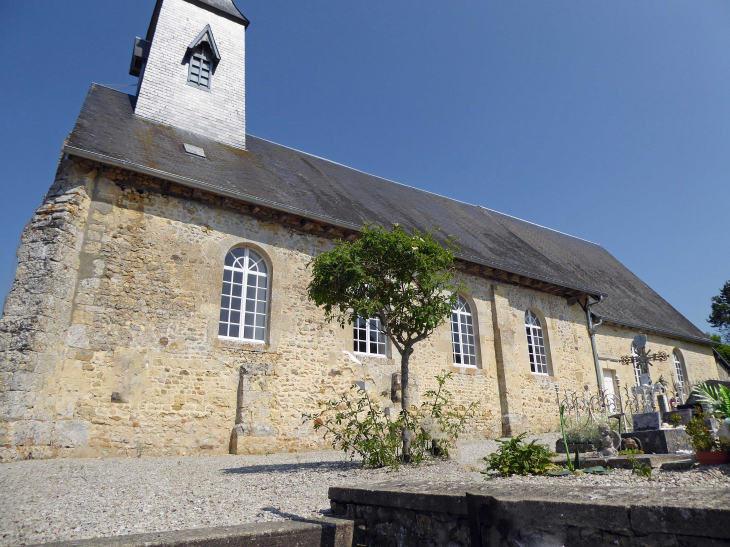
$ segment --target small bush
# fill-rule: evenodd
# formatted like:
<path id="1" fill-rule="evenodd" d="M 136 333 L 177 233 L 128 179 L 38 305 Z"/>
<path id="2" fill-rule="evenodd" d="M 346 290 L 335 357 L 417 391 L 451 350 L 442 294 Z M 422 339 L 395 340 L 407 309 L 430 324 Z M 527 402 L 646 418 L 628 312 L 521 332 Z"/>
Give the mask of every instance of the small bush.
<path id="1" fill-rule="evenodd" d="M 525 433 L 506 441 L 497 440 L 501 445 L 497 451 L 484 458 L 487 463 L 487 470 L 498 471 L 502 476 L 521 475 L 541 475 L 554 466 L 551 458 L 557 456 L 545 445 L 537 444 L 535 440 L 528 444 L 524 442 Z"/>
<path id="2" fill-rule="evenodd" d="M 621 450 L 617 453 L 620 455 L 640 455 L 644 454 L 644 451 L 639 449 L 624 449 L 626 450 Z"/>
<path id="3" fill-rule="evenodd" d="M 689 436 L 692 444 L 696 451 L 713 451 L 716 447 L 716 443 L 713 435 L 710 429 L 705 423 L 705 416 L 699 407 L 698 407 L 691 421 L 686 425 L 685 430 Z"/>
<path id="4" fill-rule="evenodd" d="M 598 430 L 598 426 L 605 423 L 614 428 L 616 424 L 616 420 L 609 420 L 602 414 L 593 415 L 593 419 L 588 418 L 577 420 L 573 417 L 568 416 L 566 420 L 566 436 L 568 444 L 592 444 L 596 449 L 602 445 L 602 438 Z"/>
<path id="5" fill-rule="evenodd" d="M 362 465 L 375 468 L 386 467 L 397 469 L 402 462 L 402 431 L 407 430 L 413 433 L 409 463 L 418 464 L 431 455 L 448 459 L 450 450 L 464 429 L 466 422 L 474 416 L 476 404 L 454 407 L 451 393 L 444 386 L 452 376 L 451 372 L 437 377 L 438 389 L 427 391 L 424 395 L 425 400 L 420 407 L 403 410 L 396 416 L 389 416 L 372 396 L 356 385 L 351 386 L 351 390 L 334 399 L 317 403 L 320 409 L 317 413 L 303 415 L 304 422 L 312 422 L 315 430 L 323 430 L 325 439 L 329 440 L 333 448 L 343 450 L 352 458 L 358 454 L 362 459 Z"/>
<path id="6" fill-rule="evenodd" d="M 628 459 L 632 466 L 632 474 L 641 476 L 650 480 L 652 479 L 652 468 L 649 466 L 642 466 L 633 456 Z"/>
<path id="7" fill-rule="evenodd" d="M 677 413 L 670 415 L 669 421 L 671 425 L 672 424 L 676 429 L 679 425 L 681 425 L 683 421 L 681 416 Z"/>

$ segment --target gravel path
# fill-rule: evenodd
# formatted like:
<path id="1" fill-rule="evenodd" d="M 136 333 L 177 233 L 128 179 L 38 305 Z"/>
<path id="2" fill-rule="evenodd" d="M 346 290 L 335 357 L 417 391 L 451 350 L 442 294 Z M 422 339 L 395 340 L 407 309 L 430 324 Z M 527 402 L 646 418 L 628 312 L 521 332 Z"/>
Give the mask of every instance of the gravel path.
<path id="1" fill-rule="evenodd" d="M 299 454 L 168 458 L 47 460 L 16 462 L 0 466 L 0 545 L 16 545 L 124 534 L 279 520 L 294 517 L 314 517 L 328 512 L 327 490 L 330 485 L 371 483 L 394 477 L 391 471 L 361 469 L 336 451 Z M 690 486 L 730 487 L 730 465 L 679 472 L 655 472 L 655 481 L 632 476 L 629 471 L 617 470 L 611 476 L 530 477 L 494 478 L 493 481 L 543 483 L 572 481 L 576 484 L 599 484 L 635 488 L 666 488 Z M 483 483 L 485 476 L 478 472 L 484 468 L 481 458 L 496 448 L 495 441 L 460 442 L 458 456 L 451 461 L 400 470 L 397 478 Z M 554 446 L 554 435 L 541 438 Z"/>

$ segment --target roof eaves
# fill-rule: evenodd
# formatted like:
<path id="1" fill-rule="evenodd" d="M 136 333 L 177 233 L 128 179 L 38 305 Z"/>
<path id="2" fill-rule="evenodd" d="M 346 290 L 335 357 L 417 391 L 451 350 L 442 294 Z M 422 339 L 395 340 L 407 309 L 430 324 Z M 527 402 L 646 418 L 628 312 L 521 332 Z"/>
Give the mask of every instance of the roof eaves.
<path id="1" fill-rule="evenodd" d="M 558 286 L 574 290 L 596 297 L 602 296 L 606 297 L 610 295 L 596 289 L 570 284 L 547 277 L 532 273 L 528 271 L 515 268 L 496 262 L 490 262 L 470 255 L 456 254 L 456 257 L 477 264 L 505 271 L 506 272 L 524 276 L 540 281 L 543 281 Z"/>
<path id="2" fill-rule="evenodd" d="M 204 182 L 152 168 L 132 162 L 67 145 L 63 145 L 63 152 L 83 158 L 108 164 L 117 167 L 133 171 L 206 191 L 227 197 L 244 200 L 255 204 L 274 208 L 289 213 L 304 216 L 339 227 L 359 232 L 361 226 L 342 221 L 338 219 L 316 214 L 302 209 L 292 207 L 273 201 L 264 199 L 241 192 L 232 192 Z"/>
<path id="3" fill-rule="evenodd" d="M 362 227 L 333 217 L 324 216 L 303 209 L 295 208 L 273 201 L 264 199 L 241 192 L 234 192 L 223 189 L 192 178 L 185 177 L 132 162 L 67 145 L 64 145 L 63 151 L 69 154 L 127 169 L 214 193 L 251 202 L 256 204 L 271 207 L 286 212 L 303 216 L 339 227 L 355 231 L 360 231 Z M 554 285 L 574 290 L 594 296 L 607 296 L 607 294 L 595 289 L 570 284 L 498 263 L 486 261 L 470 255 L 456 254 L 458 258 L 481 265 L 546 282 Z"/>

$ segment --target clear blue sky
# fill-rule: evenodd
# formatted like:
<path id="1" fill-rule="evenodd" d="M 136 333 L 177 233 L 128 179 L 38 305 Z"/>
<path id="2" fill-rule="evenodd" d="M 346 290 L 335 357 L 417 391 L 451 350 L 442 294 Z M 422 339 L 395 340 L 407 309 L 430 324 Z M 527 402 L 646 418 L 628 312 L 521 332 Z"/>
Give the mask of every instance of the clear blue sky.
<path id="1" fill-rule="evenodd" d="M 730 276 L 730 1 L 491 1 L 371 0 L 367 2 L 237 0 L 238 7 L 252 21 L 247 34 L 247 132 L 403 183 L 487 207 L 601 244 L 700 328 L 706 332 L 711 299 Z M 136 84 L 128 73 L 134 37 L 145 35 L 155 0 L 43 0 L 16 2 L 1 0 L 0 23 L 6 51 L 0 118 L 3 132 L 0 159 L 2 170 L 0 281 L 4 295 L 19 234 L 53 180 L 62 141 L 72 128 L 90 83 Z"/>

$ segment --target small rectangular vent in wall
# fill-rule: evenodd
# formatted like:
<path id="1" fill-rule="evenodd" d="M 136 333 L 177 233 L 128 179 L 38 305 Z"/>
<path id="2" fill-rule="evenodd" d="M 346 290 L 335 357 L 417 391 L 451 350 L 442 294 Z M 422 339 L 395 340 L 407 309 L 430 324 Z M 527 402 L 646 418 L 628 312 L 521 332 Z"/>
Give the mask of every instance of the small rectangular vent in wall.
<path id="1" fill-rule="evenodd" d="M 184 144 L 184 148 L 187 153 L 193 155 L 204 158 L 206 157 L 204 150 L 202 148 L 185 143 Z"/>

